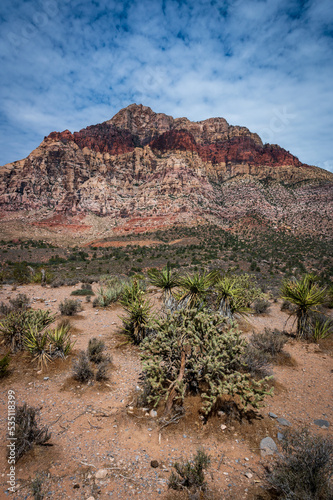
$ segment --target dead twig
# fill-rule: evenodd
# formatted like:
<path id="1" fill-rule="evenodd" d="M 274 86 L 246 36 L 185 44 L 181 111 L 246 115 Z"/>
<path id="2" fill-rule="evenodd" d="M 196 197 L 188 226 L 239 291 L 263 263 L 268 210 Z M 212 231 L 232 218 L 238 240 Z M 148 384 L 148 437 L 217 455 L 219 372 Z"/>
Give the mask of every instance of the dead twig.
<path id="1" fill-rule="evenodd" d="M 93 428 L 98 429 L 102 429 L 102 427 L 93 425 L 94 424 L 90 424 L 92 423 L 88 420 L 89 425 Z"/>
<path id="2" fill-rule="evenodd" d="M 175 424 L 179 423 L 180 419 L 184 416 L 184 413 L 180 412 L 175 415 L 169 420 L 162 425 L 159 429 L 159 432 L 164 428 L 171 424 Z"/>
<path id="3" fill-rule="evenodd" d="M 219 470 L 223 460 L 224 456 L 223 452 L 222 454 L 217 467 L 217 470 Z"/>

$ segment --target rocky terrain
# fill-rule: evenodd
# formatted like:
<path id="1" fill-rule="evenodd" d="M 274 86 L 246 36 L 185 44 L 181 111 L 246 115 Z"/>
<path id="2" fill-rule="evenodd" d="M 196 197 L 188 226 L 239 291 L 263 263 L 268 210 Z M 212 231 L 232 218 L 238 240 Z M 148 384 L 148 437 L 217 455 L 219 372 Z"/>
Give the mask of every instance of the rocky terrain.
<path id="1" fill-rule="evenodd" d="M 194 123 L 185 118 L 173 118 L 141 105 L 132 104 L 118 113 L 109 121 L 75 132 L 53 132 L 25 159 L 0 167 L 0 225 L 4 236 L 10 235 L 16 228 L 21 235 L 26 231 L 31 234 L 33 227 L 63 233 L 69 230 L 87 239 L 105 232 L 109 235 L 159 229 L 178 223 L 189 225 L 206 221 L 226 228 L 259 217 L 263 223 L 281 229 L 306 234 L 331 235 L 333 228 L 331 214 L 333 210 L 333 174 L 319 168 L 303 164 L 294 156 L 277 145 L 263 144 L 259 136 L 250 132 L 247 128 L 229 125 L 224 118 L 212 118 Z"/>

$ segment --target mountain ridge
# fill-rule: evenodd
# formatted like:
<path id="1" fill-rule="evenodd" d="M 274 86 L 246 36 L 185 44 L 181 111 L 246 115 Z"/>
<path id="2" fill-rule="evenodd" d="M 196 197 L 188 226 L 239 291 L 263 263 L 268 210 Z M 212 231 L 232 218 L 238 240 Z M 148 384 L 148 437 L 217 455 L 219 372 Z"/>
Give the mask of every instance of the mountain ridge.
<path id="1" fill-rule="evenodd" d="M 211 118 L 197 122 L 158 113 L 143 105 L 133 104 L 121 110 L 111 119 L 73 133 L 69 131 L 51 132 L 27 158 L 0 167 L 0 208 L 4 219 L 9 212 L 33 211 L 36 222 L 51 220 L 54 214 L 63 214 L 67 217 L 85 217 L 91 214 L 107 218 L 111 231 L 124 225 L 132 218 L 163 218 L 163 225 L 178 223 L 189 224 L 198 219 L 227 226 L 251 214 L 261 216 L 272 225 L 289 227 L 296 232 L 310 232 L 326 236 L 333 229 L 330 215 L 333 211 L 333 174 L 317 167 L 301 163 L 298 158 L 277 145 L 263 144 L 259 136 L 244 127 L 229 125 L 225 118 Z"/>

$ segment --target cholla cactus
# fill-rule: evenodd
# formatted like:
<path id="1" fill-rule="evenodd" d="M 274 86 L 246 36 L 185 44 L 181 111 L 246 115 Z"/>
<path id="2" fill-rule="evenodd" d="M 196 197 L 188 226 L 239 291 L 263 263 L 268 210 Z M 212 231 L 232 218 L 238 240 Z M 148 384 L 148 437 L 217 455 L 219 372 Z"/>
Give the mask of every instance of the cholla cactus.
<path id="1" fill-rule="evenodd" d="M 249 374 L 243 372 L 242 361 L 245 344 L 237 330 L 227 325 L 225 319 L 218 315 L 211 315 L 203 311 L 199 312 L 195 310 L 182 310 L 168 316 L 164 319 L 156 321 L 155 327 L 155 335 L 142 342 L 141 356 L 143 363 L 143 371 L 151 389 L 148 398 L 149 403 L 157 406 L 161 400 L 166 402 L 166 409 L 165 414 L 169 412 L 174 402 L 182 402 L 187 392 L 195 388 L 202 396 L 202 410 L 207 415 L 211 412 L 220 396 L 226 394 L 237 397 L 242 407 L 246 409 L 250 406 L 258 409 L 264 398 L 268 393 L 265 386 L 265 379 L 258 382 L 253 380 Z"/>

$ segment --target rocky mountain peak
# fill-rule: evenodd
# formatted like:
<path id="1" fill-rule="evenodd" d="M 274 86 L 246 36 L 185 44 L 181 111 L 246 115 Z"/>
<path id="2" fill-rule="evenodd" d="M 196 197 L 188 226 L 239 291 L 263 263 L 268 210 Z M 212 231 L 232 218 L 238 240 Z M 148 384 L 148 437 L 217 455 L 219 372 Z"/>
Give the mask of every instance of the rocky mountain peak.
<path id="1" fill-rule="evenodd" d="M 92 214 L 109 218 L 109 226 L 121 227 L 124 220 L 136 220 L 136 226 L 154 220 L 163 225 L 178 222 L 186 224 L 194 220 L 210 220 L 223 225 L 255 213 L 278 226 L 281 220 L 298 230 L 325 233 L 330 227 L 328 214 L 333 212 L 332 192 L 333 174 L 301 163 L 295 156 L 277 145 L 263 144 L 259 136 L 242 127 L 229 125 L 225 118 L 211 118 L 196 122 L 155 112 L 147 106 L 132 104 L 117 113 L 111 120 L 72 133 L 68 130 L 52 133 L 25 159 L 0 167 L 0 210 L 15 212 L 34 209 L 37 219 L 44 211 L 84 216 Z"/>

